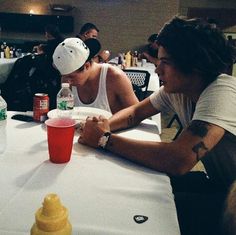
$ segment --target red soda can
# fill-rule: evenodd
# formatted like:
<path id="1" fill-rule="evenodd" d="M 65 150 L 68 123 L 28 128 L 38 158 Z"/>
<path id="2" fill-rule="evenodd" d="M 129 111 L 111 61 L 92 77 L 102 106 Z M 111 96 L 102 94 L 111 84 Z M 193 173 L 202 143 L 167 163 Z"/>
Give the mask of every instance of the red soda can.
<path id="1" fill-rule="evenodd" d="M 47 114 L 49 110 L 49 99 L 48 94 L 42 93 L 36 93 L 34 97 L 33 108 L 33 117 L 34 121 L 39 122 L 44 122 L 47 118 Z"/>

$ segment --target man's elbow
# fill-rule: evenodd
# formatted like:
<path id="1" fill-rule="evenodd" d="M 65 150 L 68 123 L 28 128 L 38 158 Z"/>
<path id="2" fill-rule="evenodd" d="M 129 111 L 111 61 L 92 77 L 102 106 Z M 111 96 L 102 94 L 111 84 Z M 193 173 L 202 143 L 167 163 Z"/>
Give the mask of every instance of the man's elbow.
<path id="1" fill-rule="evenodd" d="M 173 167 L 172 165 L 167 173 L 174 176 L 180 176 L 185 174 L 189 172 L 193 167 L 193 165 L 189 162 L 180 161 L 180 162 L 173 164 Z"/>

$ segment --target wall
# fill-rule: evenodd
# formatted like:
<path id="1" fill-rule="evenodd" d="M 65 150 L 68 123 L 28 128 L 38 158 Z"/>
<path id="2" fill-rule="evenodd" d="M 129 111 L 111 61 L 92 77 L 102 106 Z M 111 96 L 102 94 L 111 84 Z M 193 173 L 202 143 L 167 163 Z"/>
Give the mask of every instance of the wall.
<path id="1" fill-rule="evenodd" d="M 134 50 L 138 47 L 147 43 L 147 39 L 150 34 L 158 32 L 166 21 L 168 20 L 178 13 L 179 4 L 179 0 L 70 0 L 66 1 L 60 0 L 51 1 L 33 0 L 29 1 L 25 0 L 1 0 L 0 8 L 0 12 L 9 12 L 28 13 L 30 9 L 33 9 L 36 14 L 55 14 L 50 11 L 49 3 L 62 4 L 69 4 L 76 7 L 69 13 L 65 13 L 74 16 L 75 26 L 74 34 L 66 35 L 66 37 L 78 34 L 80 28 L 85 22 L 94 22 L 100 30 L 99 38 L 103 46 L 103 49 L 108 48 L 114 56 L 119 52 L 125 52 L 128 50 Z M 5 32 L 1 32 L 1 38 L 8 38 L 29 39 L 34 40 L 36 39 L 43 40 L 45 35 Z"/>
<path id="2" fill-rule="evenodd" d="M 187 14 L 188 7 L 205 8 L 235 8 L 236 10 L 236 1 L 234 0 L 226 0 L 228 1 L 222 0 L 185 0 L 179 0 L 179 10 L 180 14 L 184 15 L 188 15 Z"/>

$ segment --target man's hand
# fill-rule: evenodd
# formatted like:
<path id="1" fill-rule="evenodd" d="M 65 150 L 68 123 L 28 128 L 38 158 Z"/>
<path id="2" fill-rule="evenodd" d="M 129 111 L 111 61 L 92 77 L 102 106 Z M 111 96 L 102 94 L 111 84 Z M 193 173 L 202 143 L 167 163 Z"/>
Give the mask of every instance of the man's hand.
<path id="1" fill-rule="evenodd" d="M 108 121 L 109 120 L 102 116 L 98 116 L 100 117 L 87 117 L 86 121 L 82 127 L 81 126 L 80 135 L 78 142 L 84 144 L 97 148 L 100 137 L 106 132 L 110 132 L 110 127 Z"/>

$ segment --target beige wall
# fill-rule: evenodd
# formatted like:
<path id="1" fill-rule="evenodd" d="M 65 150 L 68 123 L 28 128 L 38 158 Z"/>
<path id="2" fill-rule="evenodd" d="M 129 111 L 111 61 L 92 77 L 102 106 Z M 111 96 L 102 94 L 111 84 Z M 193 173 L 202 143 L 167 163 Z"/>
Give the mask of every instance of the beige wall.
<path id="1" fill-rule="evenodd" d="M 84 23 L 89 22 L 95 23 L 100 30 L 99 38 L 102 44 L 104 49 L 106 48 L 112 51 L 113 55 L 115 55 L 119 52 L 125 52 L 130 49 L 132 50 L 146 43 L 147 39 L 150 34 L 158 32 L 165 22 L 178 13 L 179 4 L 179 0 L 75 0 L 68 1 L 58 0 L 52 1 L 36 0 L 32 1 L 22 0 L 0 0 L 0 12 L 9 12 L 28 13 L 30 9 L 34 10 L 36 14 L 53 14 L 49 8 L 49 3 L 66 3 L 75 6 L 74 10 L 68 14 L 74 16 L 75 25 L 75 29 L 74 33 L 66 36 L 73 36 L 77 34 Z M 29 39 L 33 40 L 38 39 L 42 40 L 45 36 L 38 34 L 32 34 L 18 33 L 2 32 L 2 37 L 12 38 Z"/>

